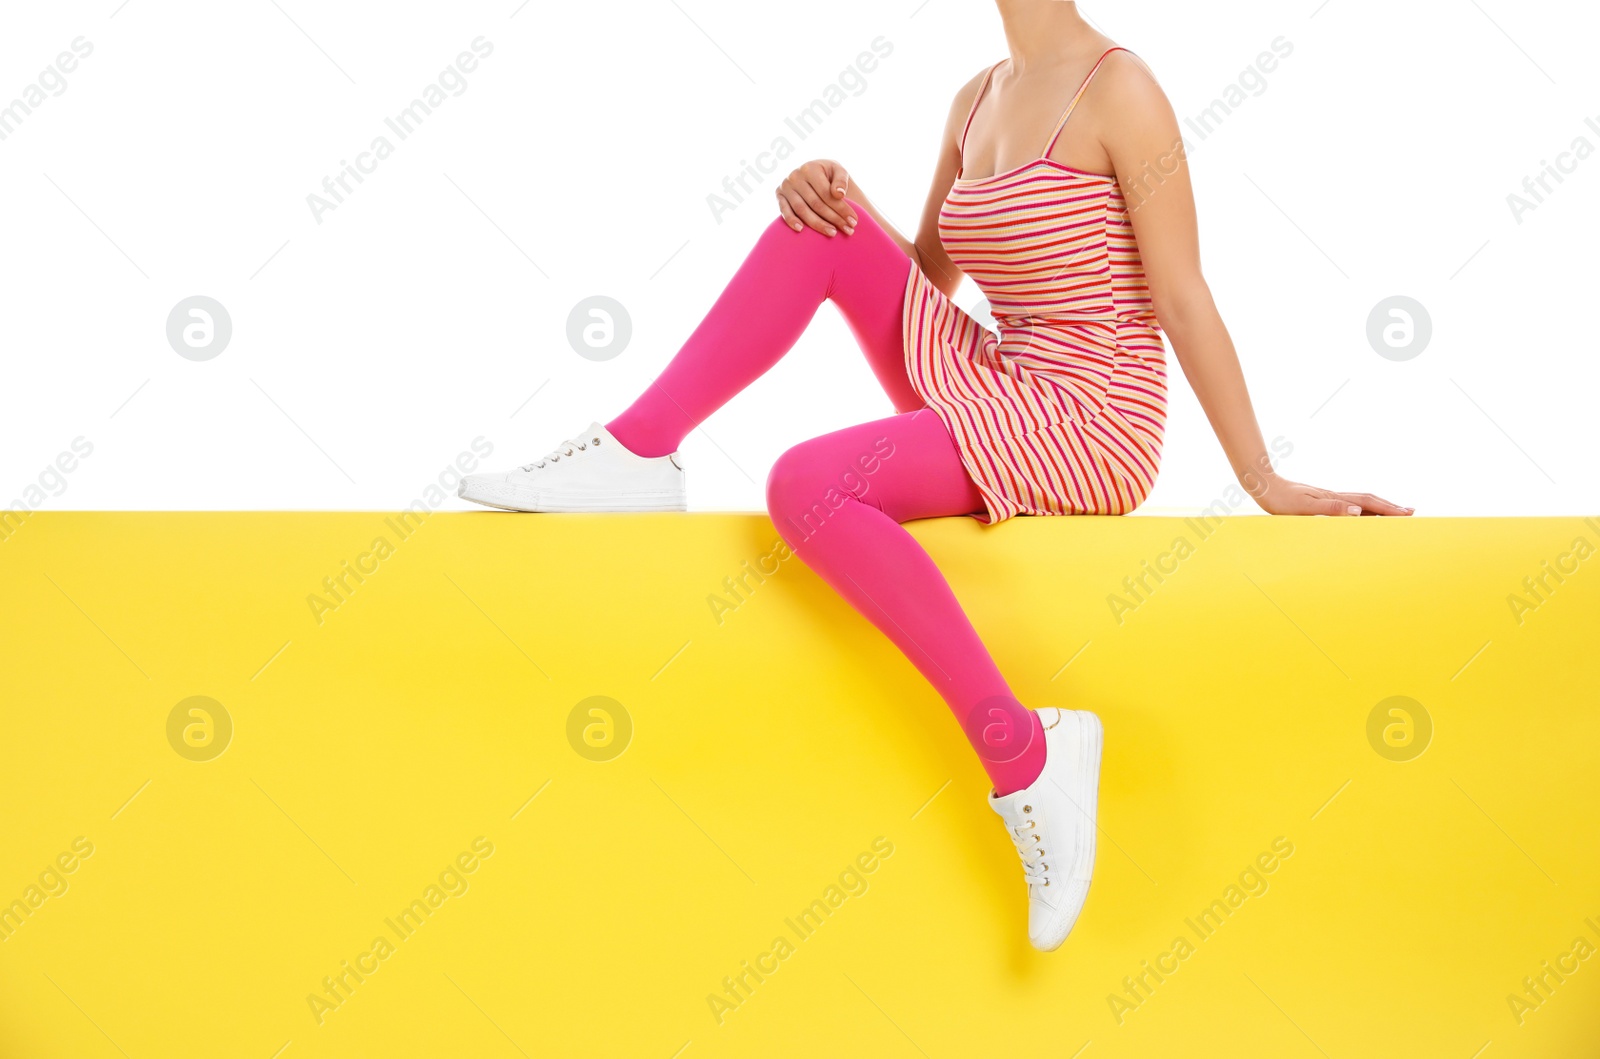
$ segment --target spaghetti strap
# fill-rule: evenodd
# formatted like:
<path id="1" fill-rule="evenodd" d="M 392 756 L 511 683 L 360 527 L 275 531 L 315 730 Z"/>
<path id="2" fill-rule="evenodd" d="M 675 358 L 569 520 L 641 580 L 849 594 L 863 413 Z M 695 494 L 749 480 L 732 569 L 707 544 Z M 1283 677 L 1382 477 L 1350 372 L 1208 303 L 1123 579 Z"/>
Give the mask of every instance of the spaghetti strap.
<path id="1" fill-rule="evenodd" d="M 1066 125 L 1099 69 L 1109 55 L 1117 51 L 1130 51 L 1120 46 L 1111 48 L 1102 54 L 1083 82 L 1077 92 L 1070 101 L 1056 126 L 1055 131 L 1041 157 L 1048 158 L 1053 152 L 1059 138 Z"/>
<path id="2" fill-rule="evenodd" d="M 969 114 L 958 144 L 958 149 L 960 156 L 957 178 L 964 172 L 964 157 L 965 141 L 978 108 L 979 104 L 986 94 L 994 72 L 1005 60 L 1001 60 L 989 68 L 969 110 Z"/>

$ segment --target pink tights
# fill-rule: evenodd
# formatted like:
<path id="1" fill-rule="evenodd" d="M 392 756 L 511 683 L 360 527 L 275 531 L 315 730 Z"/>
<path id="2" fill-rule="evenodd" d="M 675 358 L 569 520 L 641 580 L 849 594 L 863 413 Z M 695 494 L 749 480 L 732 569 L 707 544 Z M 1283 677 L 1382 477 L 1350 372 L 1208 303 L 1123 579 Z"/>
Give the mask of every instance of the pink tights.
<path id="1" fill-rule="evenodd" d="M 837 306 L 899 414 L 806 441 L 780 455 L 767 481 L 767 502 L 774 524 L 790 548 L 896 645 L 946 700 L 978 754 L 999 796 L 1030 786 L 1044 767 L 1044 733 L 1036 715 L 1017 701 L 937 566 L 901 523 L 918 519 L 969 514 L 983 509 L 983 498 L 971 479 L 944 424 L 918 395 L 906 373 L 901 327 L 909 258 L 858 204 L 855 234 L 828 237 L 808 228 L 796 233 L 779 218 L 768 227 L 701 324 L 654 383 L 607 427 L 626 448 L 644 457 L 674 453 L 690 431 L 771 367 L 792 348 L 824 300 Z"/>

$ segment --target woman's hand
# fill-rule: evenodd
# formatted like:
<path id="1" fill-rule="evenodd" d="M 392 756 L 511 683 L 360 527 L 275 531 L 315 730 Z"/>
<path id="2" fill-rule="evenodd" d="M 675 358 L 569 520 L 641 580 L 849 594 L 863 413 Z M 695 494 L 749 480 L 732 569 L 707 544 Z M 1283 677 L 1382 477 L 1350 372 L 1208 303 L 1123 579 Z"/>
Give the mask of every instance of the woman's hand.
<path id="1" fill-rule="evenodd" d="M 850 179 L 842 165 L 830 160 L 815 160 L 804 164 L 792 172 L 776 190 L 781 214 L 792 229 L 800 232 L 805 225 L 830 237 L 841 231 L 852 234 L 856 224 L 856 212 L 846 200 Z"/>
<path id="2" fill-rule="evenodd" d="M 1276 515 L 1312 515 L 1345 516 L 1373 515 L 1388 516 L 1410 516 L 1415 509 L 1400 506 L 1371 494 L 1361 493 L 1341 493 L 1274 477 L 1263 490 L 1254 494 L 1258 504 L 1267 512 Z"/>

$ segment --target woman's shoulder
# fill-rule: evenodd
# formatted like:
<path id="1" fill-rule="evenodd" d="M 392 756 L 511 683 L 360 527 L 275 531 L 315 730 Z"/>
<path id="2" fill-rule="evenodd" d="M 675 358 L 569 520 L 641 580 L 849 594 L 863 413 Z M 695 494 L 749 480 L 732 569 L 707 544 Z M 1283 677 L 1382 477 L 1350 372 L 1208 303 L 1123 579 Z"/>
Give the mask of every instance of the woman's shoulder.
<path id="1" fill-rule="evenodd" d="M 1103 88 L 1110 88 L 1116 95 L 1136 98 L 1163 94 L 1155 73 L 1147 61 L 1137 53 L 1123 46 L 1108 41 L 1095 76 L 1095 84 Z"/>
<path id="2" fill-rule="evenodd" d="M 1006 60 L 1002 59 L 981 68 L 971 75 L 967 81 L 963 83 L 957 92 L 953 102 L 959 104 L 964 101 L 969 104 L 973 101 L 993 71 Z"/>
<path id="3" fill-rule="evenodd" d="M 1117 123 L 1162 113 L 1170 108 L 1170 104 L 1150 65 L 1136 53 L 1109 42 L 1086 96 L 1092 97 L 1090 111 Z"/>
<path id="4" fill-rule="evenodd" d="M 1119 171 L 1131 165 L 1136 167 L 1158 157 L 1166 159 L 1183 146 L 1182 132 L 1174 108 L 1148 65 L 1138 55 L 1125 51 L 1117 51 L 1106 56 L 1079 108 L 1088 132 L 1096 137 Z"/>
<path id="5" fill-rule="evenodd" d="M 1003 59 L 980 69 L 961 85 L 950 102 L 949 113 L 949 122 L 954 126 L 959 126 L 964 124 L 976 101 L 979 93 L 993 70 L 1004 61 Z"/>
<path id="6" fill-rule="evenodd" d="M 1157 78 L 1149 63 L 1135 51 L 1107 38 L 1104 43 L 1096 79 L 1125 83 L 1140 81 L 1156 83 Z"/>

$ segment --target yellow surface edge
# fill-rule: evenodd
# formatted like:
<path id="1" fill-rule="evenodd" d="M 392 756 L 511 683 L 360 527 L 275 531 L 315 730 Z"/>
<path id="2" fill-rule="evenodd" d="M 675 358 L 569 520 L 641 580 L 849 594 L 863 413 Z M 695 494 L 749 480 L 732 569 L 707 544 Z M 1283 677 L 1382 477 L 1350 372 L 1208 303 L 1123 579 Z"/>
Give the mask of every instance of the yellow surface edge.
<path id="1" fill-rule="evenodd" d="M 1027 947 L 1021 867 L 986 799 L 984 775 L 944 705 L 890 645 L 777 543 L 765 516 L 543 516 L 437 513 L 405 525 L 383 512 L 340 513 L 35 513 L 0 541 L 6 756 L 0 887 L 0 1056 L 317 1056 L 1081 1056 L 1574 1057 L 1600 1054 L 1600 694 L 1600 520 L 1021 519 L 989 529 L 959 518 L 911 526 L 939 562 L 1024 703 L 1095 709 L 1107 729 L 1098 871 L 1083 918 L 1063 949 L 1045 956 Z"/>

